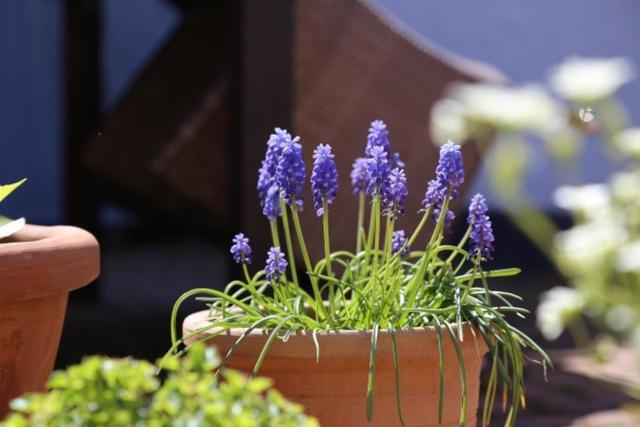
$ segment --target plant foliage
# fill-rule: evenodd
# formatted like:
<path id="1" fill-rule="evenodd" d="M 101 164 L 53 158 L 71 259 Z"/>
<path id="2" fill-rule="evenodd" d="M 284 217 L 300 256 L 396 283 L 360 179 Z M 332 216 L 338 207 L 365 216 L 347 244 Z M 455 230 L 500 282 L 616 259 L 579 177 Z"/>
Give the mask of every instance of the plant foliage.
<path id="1" fill-rule="evenodd" d="M 197 345 L 192 347 L 189 355 L 180 362 L 176 359 L 166 361 L 163 367 L 170 372 L 163 382 L 155 374 L 155 367 L 150 363 L 129 358 L 121 359 L 111 359 L 97 356 L 88 357 L 82 363 L 53 374 L 48 383 L 49 392 L 27 395 L 14 400 L 11 404 L 13 412 L 4 422 L 0 422 L 0 427 L 64 427 L 83 426 L 135 427 L 140 426 L 154 427 L 167 426 L 183 427 L 194 426 L 278 427 L 318 426 L 317 422 L 312 418 L 305 416 L 300 407 L 287 401 L 276 391 L 271 388 L 271 380 L 264 378 L 248 378 L 238 372 L 225 369 L 223 382 L 213 371 L 219 366 L 219 358 L 215 349 Z"/>
<path id="2" fill-rule="evenodd" d="M 184 339 L 204 341 L 231 328 L 247 330 L 225 356 L 225 364 L 250 331 L 260 328 L 269 332 L 266 343 L 252 370 L 256 375 L 274 339 L 286 340 L 295 331 L 311 331 L 313 336 L 331 330 L 371 331 L 371 342 L 367 418 L 373 419 L 374 368 L 379 331 L 388 331 L 392 336 L 403 329 L 435 327 L 440 344 L 440 376 L 444 372 L 442 356 L 442 340 L 451 339 L 455 347 L 462 380 L 460 424 L 466 424 L 466 405 L 465 368 L 460 353 L 464 322 L 470 322 L 488 346 L 492 365 L 482 424 L 489 424 L 496 394 L 501 382 L 507 413 L 504 425 L 513 425 L 524 397 L 523 368 L 525 364 L 524 349 L 528 347 L 541 356 L 543 364 L 549 363 L 547 356 L 531 339 L 508 322 L 507 315 L 523 316 L 527 311 L 513 305 L 521 299 L 515 294 L 491 290 L 488 280 L 518 274 L 519 269 L 485 270 L 482 264 L 493 252 L 493 236 L 484 198 L 476 195 L 468 216 L 469 227 L 460 242 L 447 242 L 446 232 L 454 216 L 449 206 L 459 197 L 457 187 L 465 180 L 460 147 L 450 142 L 442 146 L 435 179 L 429 182 L 419 223 L 411 235 L 395 231 L 396 219 L 403 214 L 407 192 L 404 165 L 397 153 L 391 153 L 386 126 L 382 121 L 373 121 L 364 158 L 356 160 L 351 176 L 354 194 L 360 199 L 353 250 L 331 250 L 329 216 L 335 196 L 337 183 L 330 147 L 321 146 L 316 150 L 315 163 L 311 177 L 315 209 L 321 220 L 324 233 L 324 257 L 312 265 L 298 214 L 303 205 L 300 195 L 305 171 L 299 139 L 278 128 L 268 141 L 266 156 L 259 174 L 258 189 L 264 214 L 269 221 L 273 244 L 264 270 L 250 274 L 251 252 L 245 235 L 236 236 L 231 251 L 243 270 L 244 279 L 231 281 L 223 291 L 204 288 L 190 290 L 178 299 L 172 312 L 171 331 L 173 346 L 169 353 L 179 353 L 182 340 L 178 337 L 176 321 L 179 308 L 185 300 L 195 297 L 210 304 L 210 318 L 207 324 Z M 304 276 L 296 270 L 294 241 L 304 262 Z M 399 386 L 397 382 L 398 417 L 403 420 Z M 439 396 L 441 417 L 444 398 L 441 385 Z M 425 232 L 430 221 L 434 223 L 430 233 Z M 401 367 L 395 363 L 397 381 Z"/>

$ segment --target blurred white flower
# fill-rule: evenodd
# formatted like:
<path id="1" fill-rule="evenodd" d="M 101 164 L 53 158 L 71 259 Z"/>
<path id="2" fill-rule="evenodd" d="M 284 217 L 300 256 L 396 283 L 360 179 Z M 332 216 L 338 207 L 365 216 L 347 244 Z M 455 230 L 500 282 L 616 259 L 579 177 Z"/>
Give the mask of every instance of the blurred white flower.
<path id="1" fill-rule="evenodd" d="M 631 206 L 640 204 L 640 172 L 636 171 L 631 171 L 629 172 L 618 172 L 613 175 L 610 180 L 611 194 L 613 199 L 619 204 Z"/>
<path id="2" fill-rule="evenodd" d="M 556 287 L 542 294 L 540 303 L 537 310 L 537 325 L 545 338 L 549 340 L 557 339 L 561 334 L 568 322 L 583 310 L 585 303 L 584 297 L 579 292 L 574 289 L 565 287 Z"/>
<path id="3" fill-rule="evenodd" d="M 430 116 L 430 129 L 432 140 L 435 144 L 440 145 L 444 144 L 450 139 L 460 142 L 464 142 L 469 137 L 468 132 L 466 119 L 464 115 L 464 107 L 457 101 L 449 98 L 445 98 L 438 101 L 433 105 Z"/>
<path id="4" fill-rule="evenodd" d="M 627 305 L 617 304 L 610 308 L 605 315 L 605 320 L 608 326 L 611 330 L 619 333 L 626 331 L 631 328 L 636 321 L 636 314 L 635 310 Z"/>
<path id="5" fill-rule="evenodd" d="M 631 63 L 624 58 L 590 58 L 570 57 L 552 69 L 550 79 L 550 83 L 555 92 L 567 99 L 578 103 L 585 104 L 607 98 L 616 92 L 620 87 L 633 79 L 634 73 Z"/>
<path id="6" fill-rule="evenodd" d="M 601 268 L 606 261 L 607 256 L 615 251 L 617 247 L 625 242 L 627 234 L 623 226 L 619 222 L 605 218 L 588 222 L 559 233 L 555 236 L 554 241 L 559 265 L 570 275 Z"/>
<path id="7" fill-rule="evenodd" d="M 530 164 L 531 154 L 528 146 L 524 141 L 503 136 L 499 136 L 496 141 L 488 159 L 488 170 L 494 187 L 503 195 L 514 195 L 520 193 L 523 178 Z"/>
<path id="8" fill-rule="evenodd" d="M 604 184 L 589 184 L 581 186 L 563 186 L 558 188 L 554 191 L 553 200 L 555 205 L 563 209 L 568 210 L 582 218 L 596 218 L 604 209 L 608 209 L 610 198 L 608 187 Z"/>
<path id="9" fill-rule="evenodd" d="M 615 265 L 616 269 L 621 272 L 629 272 L 640 271 L 640 240 L 636 240 L 619 247 L 616 254 Z"/>
<path id="10" fill-rule="evenodd" d="M 500 129 L 517 130 L 542 130 L 554 123 L 565 114 L 562 106 L 549 96 L 547 92 L 537 85 L 529 85 L 521 87 L 512 87 L 483 84 L 458 84 L 451 88 L 451 97 L 459 102 L 464 108 L 466 116 L 471 120 Z"/>
<path id="11" fill-rule="evenodd" d="M 548 153 L 552 155 L 557 161 L 569 161 L 574 159 L 581 149 L 583 144 L 582 140 L 582 136 L 579 131 L 569 126 L 567 122 L 559 120 L 558 126 L 550 126 L 542 135 L 544 143 Z"/>
<path id="12" fill-rule="evenodd" d="M 619 150 L 622 154 L 640 159 L 640 128 L 630 128 L 622 131 L 615 135 L 613 139 L 614 144 Z"/>
<path id="13" fill-rule="evenodd" d="M 629 343 L 636 349 L 640 349 L 640 326 L 636 326 L 630 333 Z"/>

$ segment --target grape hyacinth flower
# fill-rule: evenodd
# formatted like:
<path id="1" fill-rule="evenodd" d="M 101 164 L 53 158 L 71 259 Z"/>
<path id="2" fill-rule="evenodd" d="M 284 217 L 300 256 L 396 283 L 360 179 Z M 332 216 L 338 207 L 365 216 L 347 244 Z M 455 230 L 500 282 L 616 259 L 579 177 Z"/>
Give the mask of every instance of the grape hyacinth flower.
<path id="1" fill-rule="evenodd" d="M 268 255 L 265 267 L 266 279 L 271 280 L 278 279 L 284 272 L 288 264 L 285 259 L 285 255 L 281 251 L 279 247 L 271 247 L 268 252 Z"/>
<path id="2" fill-rule="evenodd" d="M 286 141 L 282 145 L 282 151 L 276 169 L 276 183 L 279 187 L 281 192 L 280 196 L 284 199 L 287 205 L 291 205 L 295 202 L 297 210 L 302 210 L 303 203 L 302 196 L 304 188 L 305 174 L 305 166 L 302 157 L 302 147 L 298 142 L 300 138 L 296 137 Z"/>
<path id="3" fill-rule="evenodd" d="M 397 230 L 392 233 L 392 254 L 399 254 L 400 258 L 405 258 L 410 249 L 406 246 L 407 240 L 404 230 Z"/>
<path id="4" fill-rule="evenodd" d="M 365 151 L 368 157 L 370 154 L 371 148 L 378 146 L 382 147 L 388 154 L 388 158 L 390 169 L 398 168 L 405 169 L 405 164 L 402 160 L 398 152 L 392 153 L 391 150 L 391 146 L 389 138 L 389 132 L 385 123 L 381 120 L 375 120 L 370 124 L 369 133 L 367 137 L 367 145 Z"/>
<path id="5" fill-rule="evenodd" d="M 259 175 L 257 185 L 258 194 L 261 205 L 263 209 L 263 213 L 271 220 L 280 214 L 279 207 L 276 209 L 266 206 L 267 201 L 267 197 L 271 188 L 275 183 L 277 167 L 281 156 L 283 147 L 285 143 L 292 140 L 291 135 L 285 130 L 276 127 L 267 142 L 267 148 L 264 159 L 259 170 Z M 273 202 L 272 194 L 269 202 Z M 278 204 L 277 197 L 275 203 Z"/>
<path id="6" fill-rule="evenodd" d="M 367 159 L 362 157 L 356 159 L 353 164 L 351 173 L 350 175 L 353 194 L 357 194 L 361 192 L 365 192 L 369 182 L 370 178 L 368 170 L 368 163 Z"/>
<path id="7" fill-rule="evenodd" d="M 405 167 L 405 162 L 402 160 L 399 152 L 395 152 L 391 154 L 390 160 L 390 164 L 392 169 L 397 168 L 404 169 Z"/>
<path id="8" fill-rule="evenodd" d="M 427 186 L 427 190 L 424 198 L 422 202 L 423 209 L 436 208 L 441 205 L 446 195 L 446 188 L 442 186 L 440 182 L 436 179 L 433 179 L 428 182 Z"/>
<path id="9" fill-rule="evenodd" d="M 314 160 L 314 164 L 311 177 L 311 184 L 314 208 L 318 216 L 322 216 L 324 212 L 323 203 L 332 204 L 336 197 L 338 188 L 338 176 L 336 164 L 334 160 L 334 156 L 330 145 L 326 145 L 320 144 L 316 149 L 313 156 Z"/>
<path id="10" fill-rule="evenodd" d="M 367 160 L 367 169 L 369 176 L 369 182 L 366 191 L 370 196 L 383 195 L 387 192 L 388 182 L 388 178 L 390 171 L 389 163 L 387 157 L 387 152 L 380 146 L 373 146 L 369 152 L 369 156 Z"/>
<path id="11" fill-rule="evenodd" d="M 447 194 L 447 189 L 438 179 L 434 179 L 429 181 L 427 190 L 425 194 L 425 197 L 422 202 L 422 205 L 425 210 L 431 208 L 431 216 L 433 223 L 437 222 L 441 212 L 442 206 Z M 455 214 L 451 210 L 447 210 L 444 221 L 445 228 L 450 229 L 452 223 L 455 218 Z"/>
<path id="12" fill-rule="evenodd" d="M 367 144 L 365 152 L 370 157 L 370 152 L 373 147 L 382 147 L 386 153 L 390 153 L 390 144 L 388 136 L 389 134 L 386 124 L 381 120 L 373 120 L 370 125 L 369 132 L 367 138 Z"/>
<path id="13" fill-rule="evenodd" d="M 269 188 L 262 202 L 262 206 L 263 210 L 262 212 L 265 217 L 271 221 L 275 220 L 281 213 L 281 209 L 279 201 L 280 197 L 280 193 L 279 188 L 274 182 Z"/>
<path id="14" fill-rule="evenodd" d="M 389 174 L 387 191 L 384 195 L 383 204 L 385 207 L 384 213 L 389 216 L 394 220 L 404 213 L 404 204 L 408 195 L 407 185 L 407 179 L 404 170 L 395 167 Z"/>
<path id="15" fill-rule="evenodd" d="M 476 194 L 471 200 L 469 207 L 468 222 L 471 227 L 470 242 L 470 257 L 479 256 L 482 260 L 491 259 L 494 250 L 493 246 L 494 238 L 491 221 L 487 214 L 488 210 L 485 198 L 480 194 Z"/>
<path id="16" fill-rule="evenodd" d="M 265 199 L 270 188 L 274 182 L 274 177 L 270 171 L 270 165 L 266 159 L 262 161 L 261 166 L 259 170 L 257 186 L 258 196 L 260 201 L 260 205 L 264 207 Z"/>
<path id="17" fill-rule="evenodd" d="M 432 208 L 432 221 L 437 222 L 446 198 L 450 197 L 454 199 L 458 197 L 457 187 L 461 185 L 464 181 L 464 171 L 460 146 L 450 140 L 441 147 L 439 162 L 436 171 L 436 179 L 429 181 L 427 190 L 422 203 L 424 209 Z M 445 217 L 445 227 L 449 228 L 455 217 L 451 210 L 447 210 Z"/>
<path id="18" fill-rule="evenodd" d="M 238 264 L 251 264 L 252 256 L 252 250 L 249 244 L 249 239 L 245 237 L 243 233 L 238 233 L 240 234 L 236 234 L 232 240 L 233 244 L 230 249 L 230 251 L 233 256 L 234 261 Z"/>
<path id="19" fill-rule="evenodd" d="M 461 185 L 464 181 L 464 173 L 462 155 L 460 149 L 460 145 L 455 144 L 450 140 L 440 148 L 440 156 L 438 165 L 436 169 L 436 177 L 441 183 L 451 189 L 454 189 Z"/>
<path id="20" fill-rule="evenodd" d="M 453 211 L 448 209 L 445 215 L 444 222 L 444 226 L 446 230 L 450 230 L 454 220 L 455 220 L 455 215 Z M 442 207 L 438 207 L 433 210 L 432 219 L 434 223 L 436 223 L 440 215 Z"/>

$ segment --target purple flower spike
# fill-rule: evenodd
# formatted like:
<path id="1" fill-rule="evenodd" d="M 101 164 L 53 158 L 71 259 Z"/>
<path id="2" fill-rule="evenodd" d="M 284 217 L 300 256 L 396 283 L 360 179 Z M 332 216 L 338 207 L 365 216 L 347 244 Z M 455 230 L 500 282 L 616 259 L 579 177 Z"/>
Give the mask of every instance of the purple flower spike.
<path id="1" fill-rule="evenodd" d="M 274 182 L 268 190 L 266 195 L 263 200 L 262 205 L 263 211 L 263 215 L 267 217 L 271 221 L 277 219 L 277 217 L 281 215 L 280 198 L 280 192 L 278 187 Z"/>
<path id="2" fill-rule="evenodd" d="M 425 194 L 425 197 L 422 202 L 422 205 L 425 210 L 431 208 L 431 217 L 433 222 L 436 223 L 439 218 L 443 202 L 447 196 L 447 187 L 437 179 L 429 181 L 427 190 Z M 449 229 L 452 223 L 455 218 L 455 214 L 450 210 L 448 210 L 444 220 L 446 230 Z"/>
<path id="3" fill-rule="evenodd" d="M 268 191 L 271 186 L 274 182 L 274 178 L 270 171 L 270 166 L 265 158 L 262 162 L 261 168 L 259 170 L 259 174 L 257 186 L 258 194 L 261 206 L 264 206 L 264 201 Z"/>
<path id="4" fill-rule="evenodd" d="M 404 204 L 408 195 L 407 185 L 406 187 L 407 179 L 404 170 L 396 168 L 391 171 L 389 175 L 387 191 L 384 196 L 383 204 L 385 207 L 385 214 L 390 216 L 394 220 L 404 213 Z"/>
<path id="5" fill-rule="evenodd" d="M 282 148 L 282 152 L 276 170 L 276 182 L 281 191 L 281 194 L 288 206 L 295 202 L 298 210 L 302 210 L 302 196 L 304 187 L 305 175 L 305 166 L 302 157 L 302 147 L 298 142 L 300 138 L 296 137 L 283 143 Z"/>
<path id="6" fill-rule="evenodd" d="M 391 154 L 390 162 L 392 170 L 393 169 L 397 168 L 404 169 L 405 169 L 405 162 L 401 159 L 400 154 L 399 152 L 394 152 L 396 153 Z"/>
<path id="7" fill-rule="evenodd" d="M 441 147 L 439 162 L 436 171 L 436 179 L 429 181 L 427 190 L 424 197 L 422 204 L 425 209 L 432 208 L 432 221 L 437 222 L 444 202 L 447 197 L 457 198 L 458 194 L 456 188 L 462 184 L 464 180 L 464 173 L 462 157 L 460 146 L 455 144 L 450 140 Z M 452 211 L 448 210 L 445 215 L 445 227 L 449 228 L 455 217 Z"/>
<path id="8" fill-rule="evenodd" d="M 397 230 L 392 233 L 392 253 L 395 254 L 399 253 L 401 258 L 405 258 L 410 249 L 406 246 L 407 240 L 404 230 Z"/>
<path id="9" fill-rule="evenodd" d="M 369 176 L 369 182 L 366 190 L 368 194 L 373 196 L 380 195 L 384 196 L 387 192 L 388 182 L 388 178 L 390 171 L 389 163 L 387 157 L 387 152 L 380 146 L 373 146 L 369 152 L 369 156 L 367 160 L 367 169 Z"/>
<path id="10" fill-rule="evenodd" d="M 240 233 L 235 235 L 232 241 L 234 243 L 231 247 L 230 251 L 233 256 L 234 261 L 239 264 L 251 264 L 252 256 L 252 250 L 249 244 L 249 239 Z"/>
<path id="11" fill-rule="evenodd" d="M 460 145 L 455 144 L 450 140 L 440 148 L 440 154 L 439 163 L 436 169 L 436 174 L 438 181 L 452 189 L 454 189 L 462 184 L 464 180 L 464 173 L 462 155 L 460 149 Z"/>
<path id="12" fill-rule="evenodd" d="M 365 152 L 370 157 L 370 152 L 373 147 L 382 147 L 385 152 L 389 153 L 390 151 L 389 133 L 386 124 L 381 120 L 374 120 L 371 124 L 369 129 L 369 133 L 367 137 L 367 144 Z"/>
<path id="13" fill-rule="evenodd" d="M 325 199 L 328 204 L 332 204 L 336 197 L 338 188 L 338 175 L 333 153 L 330 145 L 326 145 L 320 144 L 314 152 L 314 164 L 311 177 L 311 183 L 314 207 L 318 216 L 323 215 L 323 203 Z"/>
<path id="14" fill-rule="evenodd" d="M 273 211 L 273 209 L 265 207 L 266 199 L 268 193 L 271 187 L 275 184 L 276 170 L 281 156 L 284 143 L 292 140 L 291 135 L 285 130 L 276 127 L 274 131 L 267 142 L 267 148 L 265 158 L 262 162 L 259 172 L 259 176 L 257 186 L 258 194 L 261 206 L 263 207 L 263 211 Z"/>
<path id="15" fill-rule="evenodd" d="M 368 171 L 368 163 L 366 158 L 357 158 L 353 164 L 352 171 L 350 175 L 351 179 L 351 183 L 354 195 L 361 192 L 365 192 L 369 182 L 370 178 Z"/>
<path id="16" fill-rule="evenodd" d="M 480 194 L 476 194 L 472 199 L 469 207 L 468 222 L 471 227 L 470 244 L 470 257 L 479 256 L 482 260 L 491 259 L 494 250 L 493 243 L 495 239 L 493 234 L 491 221 L 487 214 L 488 210 L 485 198 Z"/>
<path id="17" fill-rule="evenodd" d="M 424 198 L 422 202 L 423 209 L 434 208 L 441 205 L 444 200 L 446 196 L 446 187 L 443 186 L 440 181 L 436 179 L 433 179 L 428 182 L 427 186 L 427 190 Z"/>
<path id="18" fill-rule="evenodd" d="M 455 215 L 452 210 L 447 210 L 444 220 L 444 226 L 446 230 L 450 230 L 452 224 L 455 219 Z M 440 206 L 435 208 L 432 212 L 432 219 L 434 223 L 437 223 L 438 219 L 439 219 L 442 207 Z"/>
<path id="19" fill-rule="evenodd" d="M 284 256 L 279 247 L 271 247 L 268 252 L 268 255 L 265 267 L 265 271 L 267 280 L 278 279 L 284 272 L 288 264 Z"/>

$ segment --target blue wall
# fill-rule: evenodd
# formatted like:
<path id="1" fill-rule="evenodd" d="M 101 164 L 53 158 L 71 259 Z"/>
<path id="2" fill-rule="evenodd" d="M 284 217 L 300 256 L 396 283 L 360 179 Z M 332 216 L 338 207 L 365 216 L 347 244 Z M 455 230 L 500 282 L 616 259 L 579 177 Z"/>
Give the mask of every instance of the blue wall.
<path id="1" fill-rule="evenodd" d="M 63 0 L 1 0 L 0 5 L 0 149 L 0 183 L 6 183 L 27 176 L 28 182 L 0 206 L 0 213 L 11 217 L 26 216 L 30 222 L 47 224 L 58 223 L 63 219 L 63 161 L 64 79 Z M 179 22 L 180 16 L 168 2 L 161 0 L 103 0 L 103 30 L 102 69 L 103 111 L 115 104 L 144 64 Z"/>
<path id="2" fill-rule="evenodd" d="M 636 23 L 640 12 L 640 3 L 634 0 L 540 0 L 536 1 L 460 0 L 455 2 L 412 0 L 377 0 L 387 9 L 419 33 L 444 47 L 460 54 L 496 65 L 516 83 L 543 79 L 549 67 L 568 55 L 609 56 L 624 55 L 640 66 L 640 49 L 635 46 L 640 39 L 640 26 Z M 1 0 L 0 6 L 0 182 L 8 182 L 26 176 L 30 179 L 28 184 L 4 203 L 0 212 L 10 216 L 24 215 L 34 223 L 60 223 L 62 216 L 62 160 L 63 79 L 62 0 Z M 180 15 L 165 0 L 103 0 L 103 111 L 115 104 L 144 64 L 180 21 Z M 548 204 L 550 192 L 557 182 L 555 171 L 538 149 L 532 163 L 532 177 L 528 185 L 540 204 Z M 591 148 L 585 156 L 586 176 L 591 182 L 603 179 L 610 169 L 597 149 Z M 636 82 L 626 87 L 622 93 L 636 122 L 640 122 L 640 83 Z M 486 192 L 485 178 L 481 177 L 476 188 Z"/>
<path id="3" fill-rule="evenodd" d="M 418 33 L 445 48 L 459 54 L 495 65 L 515 83 L 544 80 L 550 67 L 570 55 L 611 57 L 609 56 L 627 56 L 640 68 L 640 26 L 637 21 L 640 16 L 640 2 L 633 0 L 538 0 L 534 1 L 474 0 L 440 1 L 408 0 L 377 0 L 381 5 Z M 563 175 L 554 168 L 536 144 L 528 187 L 537 202 L 549 206 L 551 193 Z M 601 182 L 611 170 L 611 165 L 603 159 L 603 154 L 593 142 L 588 148 L 583 159 L 584 180 Z M 640 123 L 640 79 L 625 87 L 622 92 L 622 98 L 630 110 L 635 123 Z M 487 193 L 489 188 L 485 176 L 481 176 L 475 189 Z"/>
<path id="4" fill-rule="evenodd" d="M 61 215 L 61 184 L 62 174 L 60 148 L 62 140 L 62 89 L 61 85 L 63 58 L 60 51 L 62 44 L 62 10 L 60 1 L 3 0 L 0 5 L 0 183 L 8 183 L 26 176 L 31 180 L 27 184 L 3 203 L 0 213 L 10 216 L 28 216 L 38 222 L 47 223 L 57 222 Z"/>

